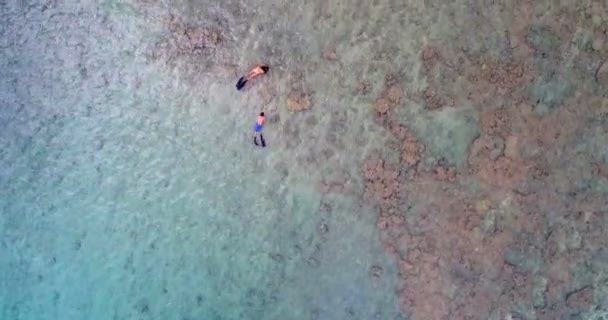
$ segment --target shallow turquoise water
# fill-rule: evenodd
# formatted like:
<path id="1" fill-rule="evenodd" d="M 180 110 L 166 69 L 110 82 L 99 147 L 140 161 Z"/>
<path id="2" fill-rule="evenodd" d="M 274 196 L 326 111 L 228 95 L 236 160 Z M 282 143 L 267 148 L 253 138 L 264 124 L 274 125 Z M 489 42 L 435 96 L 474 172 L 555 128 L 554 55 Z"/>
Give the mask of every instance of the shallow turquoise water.
<path id="1" fill-rule="evenodd" d="M 402 317 L 397 301 L 398 280 L 394 261 L 381 249 L 372 208 L 361 206 L 356 195 L 322 195 L 316 187 L 318 175 L 339 165 L 357 171 L 367 144 L 323 164 L 303 164 L 298 160 L 308 149 L 324 147 L 325 142 L 318 142 L 332 116 L 317 107 L 318 130 L 303 130 L 299 137 L 285 137 L 279 129 L 303 122 L 308 114 L 289 114 L 278 100 L 265 107 L 281 115 L 280 121 L 266 128 L 270 147 L 265 150 L 252 148 L 250 129 L 260 104 L 253 93 L 236 94 L 233 78 L 210 78 L 189 64 L 192 60 L 177 58 L 172 68 L 163 61 L 150 61 L 145 54 L 163 34 L 164 17 L 175 10 L 166 6 L 107 2 L 98 5 L 77 3 L 47 4 L 0 3 L 1 22 L 0 65 L 0 213 L 0 319 L 397 319 Z M 350 101 L 344 110 L 348 115 L 344 142 L 351 145 L 359 128 L 371 126 L 357 101 Z M 185 15 L 192 8 L 205 11 L 205 5 L 180 3 L 178 11 Z M 316 105 L 332 104 L 332 98 L 319 93 Z M 369 275 L 372 266 L 381 266 L 383 274 L 379 279 Z M 371 129 L 367 142 L 384 137 Z M 234 63 L 245 67 L 254 59 L 250 57 Z M 295 150 L 286 146 L 292 138 L 300 143 Z M 288 70 L 291 62 L 288 58 L 278 70 Z"/>

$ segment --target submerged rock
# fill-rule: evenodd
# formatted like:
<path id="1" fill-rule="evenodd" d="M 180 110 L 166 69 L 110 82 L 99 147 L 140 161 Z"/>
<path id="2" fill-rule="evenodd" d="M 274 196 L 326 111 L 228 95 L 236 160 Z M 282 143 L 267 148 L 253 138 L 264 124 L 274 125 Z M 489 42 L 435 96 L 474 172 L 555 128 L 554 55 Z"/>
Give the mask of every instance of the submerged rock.
<path id="1" fill-rule="evenodd" d="M 596 51 L 600 52 L 603 48 L 605 44 L 606 40 L 606 36 L 605 34 L 600 32 L 596 32 L 592 40 L 592 45 L 591 45 L 593 50 Z"/>
<path id="2" fill-rule="evenodd" d="M 608 307 L 600 307 L 596 310 L 592 310 L 583 314 L 582 313 L 581 319 L 592 320 L 604 320 L 608 319 Z"/>
<path id="3" fill-rule="evenodd" d="M 566 303 L 570 308 L 584 309 L 588 308 L 593 302 L 593 296 L 594 290 L 592 286 L 585 286 L 575 290 L 571 292 L 566 295 Z"/>
<path id="4" fill-rule="evenodd" d="M 489 155 L 491 160 L 494 161 L 503 156 L 504 155 L 505 145 L 504 139 L 501 139 L 503 138 L 497 136 L 492 138 L 492 148 Z"/>
<path id="5" fill-rule="evenodd" d="M 379 278 L 383 276 L 384 271 L 382 267 L 375 265 L 370 268 L 370 275 L 375 278 Z"/>
<path id="6" fill-rule="evenodd" d="M 554 55 L 561 51 L 559 49 L 562 42 L 561 38 L 559 33 L 553 30 L 549 26 L 536 25 L 532 26 L 528 29 L 527 41 L 540 55 Z"/>
<path id="7" fill-rule="evenodd" d="M 329 232 L 329 228 L 327 224 L 325 223 L 320 223 L 318 227 L 319 231 L 321 234 L 325 234 Z"/>
<path id="8" fill-rule="evenodd" d="M 481 223 L 481 230 L 485 233 L 489 235 L 494 234 L 496 230 L 496 211 L 494 210 L 490 210 L 485 214 Z"/>
<path id="9" fill-rule="evenodd" d="M 532 302 L 534 307 L 539 308 L 544 308 L 547 304 L 546 293 L 548 285 L 548 280 L 543 277 L 538 277 L 533 280 L 532 295 Z"/>
<path id="10" fill-rule="evenodd" d="M 449 110 L 442 110 L 431 114 L 429 118 L 414 121 L 414 125 L 416 129 L 416 135 L 431 153 L 433 155 L 444 160 L 448 166 L 461 166 L 467 162 L 469 151 L 472 144 L 480 135 L 480 127 L 477 113 L 469 111 L 454 112 Z"/>
<path id="11" fill-rule="evenodd" d="M 395 103 L 395 104 L 400 102 L 402 94 L 402 91 L 400 87 L 396 85 L 392 85 L 386 92 L 386 97 L 390 102 Z"/>
<path id="12" fill-rule="evenodd" d="M 314 257 L 309 257 L 306 261 L 307 265 L 313 268 L 318 268 L 320 265 L 320 263 L 318 259 Z"/>
<path id="13" fill-rule="evenodd" d="M 562 104 L 565 99 L 572 95 L 574 88 L 570 80 L 570 78 L 555 70 L 548 70 L 543 67 L 538 77 L 532 81 L 528 87 L 528 94 L 533 98 L 537 105 L 553 108 L 557 107 Z M 553 68 L 548 66 L 545 68 Z"/>
<path id="14" fill-rule="evenodd" d="M 599 84 L 607 88 L 608 88 L 608 61 L 602 64 L 598 70 L 596 75 L 596 79 Z"/>
<path id="15" fill-rule="evenodd" d="M 564 243 L 567 249 L 572 250 L 577 250 L 581 248 L 582 246 L 582 237 L 579 232 L 575 229 L 572 229 L 567 235 L 565 239 L 565 243 Z"/>
<path id="16" fill-rule="evenodd" d="M 505 249 L 503 256 L 506 263 L 515 267 L 521 271 L 525 273 L 536 273 L 540 271 L 543 267 L 544 263 L 542 252 L 538 249 L 528 245 L 519 246 L 517 245 L 511 245 Z"/>
<path id="17" fill-rule="evenodd" d="M 326 52 L 325 50 L 324 57 L 325 59 L 330 61 L 334 61 L 338 59 L 336 51 L 336 49 L 332 47 L 333 48 L 329 48 Z"/>

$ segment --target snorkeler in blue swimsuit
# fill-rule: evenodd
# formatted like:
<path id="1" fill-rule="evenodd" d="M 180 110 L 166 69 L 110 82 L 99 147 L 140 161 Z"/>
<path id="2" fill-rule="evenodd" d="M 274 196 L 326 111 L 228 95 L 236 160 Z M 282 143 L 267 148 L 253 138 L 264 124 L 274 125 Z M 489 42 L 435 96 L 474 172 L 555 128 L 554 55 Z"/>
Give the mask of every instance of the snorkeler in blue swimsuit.
<path id="1" fill-rule="evenodd" d="M 261 147 L 265 147 L 266 145 L 265 140 L 262 134 L 262 131 L 265 118 L 264 112 L 261 112 L 254 126 L 255 135 L 254 136 L 254 143 L 256 146 L 260 146 L 260 144 L 258 144 L 257 138 L 258 134 L 260 137 Z"/>

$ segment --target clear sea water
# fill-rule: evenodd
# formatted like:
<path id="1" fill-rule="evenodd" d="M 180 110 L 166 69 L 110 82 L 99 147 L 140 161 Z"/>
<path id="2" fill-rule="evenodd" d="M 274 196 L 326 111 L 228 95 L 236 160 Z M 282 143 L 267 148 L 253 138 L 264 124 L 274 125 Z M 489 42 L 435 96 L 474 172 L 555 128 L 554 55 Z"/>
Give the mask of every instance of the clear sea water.
<path id="1" fill-rule="evenodd" d="M 350 15 L 344 23 L 361 18 L 343 2 L 237 2 L 57 1 L 39 2 L 0 0 L 0 320 L 61 319 L 404 319 L 398 301 L 399 282 L 394 258 L 384 253 L 375 226 L 375 210 L 360 203 L 359 166 L 366 153 L 389 135 L 372 123 L 367 102 L 355 99 L 350 93 L 361 72 L 348 66 L 364 54 L 347 50 L 350 38 L 358 36 L 363 26 L 353 28 L 312 17 L 319 11 Z M 168 14 L 175 14 L 191 25 L 218 28 L 222 39 L 216 50 L 200 54 L 168 54 L 152 60 L 149 56 L 156 45 L 171 36 L 166 25 Z M 238 74 L 264 58 L 274 71 L 244 93 L 234 90 L 237 74 L 214 74 L 206 68 L 215 61 L 233 65 Z M 313 93 L 314 105 L 310 110 L 293 114 L 286 110 L 287 79 L 293 80 L 292 69 L 305 73 L 304 86 Z M 352 175 L 354 193 L 324 194 L 318 188 L 319 178 L 342 167 Z M 265 126 L 268 149 L 253 148 L 251 141 L 253 121 L 261 109 L 276 117 Z M 323 59 L 323 51 L 334 42 L 342 61 L 334 64 Z M 383 79 L 387 67 L 366 67 L 372 81 Z M 271 100 L 263 102 L 259 93 L 271 87 Z M 371 9 L 369 25 L 377 24 L 381 16 Z M 384 271 L 380 278 L 369 275 L 375 265 Z M 317 157 L 324 149 L 334 153 L 328 160 Z M 326 26 L 312 26 L 310 21 L 325 21 Z M 378 31 L 368 31 L 370 38 L 379 37 Z"/>

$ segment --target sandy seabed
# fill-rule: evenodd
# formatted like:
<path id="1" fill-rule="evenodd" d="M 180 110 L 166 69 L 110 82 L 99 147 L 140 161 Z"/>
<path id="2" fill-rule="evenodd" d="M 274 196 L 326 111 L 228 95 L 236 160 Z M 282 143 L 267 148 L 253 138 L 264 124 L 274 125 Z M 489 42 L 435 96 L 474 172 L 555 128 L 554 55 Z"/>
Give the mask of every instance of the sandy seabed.
<path id="1" fill-rule="evenodd" d="M 0 319 L 608 319 L 608 214 L 608 4 L 603 1 L 352 1 L 226 1 L 212 3 L 128 1 L 26 3 L 0 0 Z M 272 69 L 239 92 L 234 87 L 237 79 L 256 63 L 267 63 Z M 262 149 L 252 145 L 253 123 L 261 110 L 268 114 L 264 134 L 269 147 Z"/>

